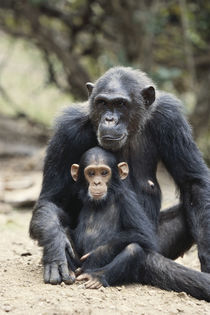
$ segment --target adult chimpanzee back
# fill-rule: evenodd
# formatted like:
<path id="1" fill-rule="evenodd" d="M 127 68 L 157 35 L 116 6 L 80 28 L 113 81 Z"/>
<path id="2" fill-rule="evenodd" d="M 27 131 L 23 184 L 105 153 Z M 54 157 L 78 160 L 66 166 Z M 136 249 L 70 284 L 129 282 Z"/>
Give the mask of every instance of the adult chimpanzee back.
<path id="1" fill-rule="evenodd" d="M 191 129 L 182 114 L 180 102 L 172 95 L 158 91 L 152 81 L 142 72 L 128 68 L 116 67 L 108 71 L 93 84 L 88 83 L 89 99 L 86 104 L 76 104 L 67 109 L 57 123 L 55 133 L 49 144 L 45 163 L 42 190 L 34 211 L 30 227 L 30 234 L 43 248 L 43 261 L 47 275 L 45 281 L 51 283 L 69 282 L 73 280 L 66 271 L 71 251 L 71 246 L 65 232 L 65 227 L 75 228 L 81 207 L 81 203 L 78 199 L 69 171 L 69 166 L 77 162 L 85 151 L 98 144 L 102 147 L 113 152 L 117 159 L 128 163 L 130 167 L 131 186 L 151 223 L 156 231 L 159 242 L 159 251 L 167 257 L 176 257 L 189 247 L 192 242 L 197 242 L 202 271 L 210 272 L 210 175 L 199 151 L 192 138 Z M 158 254 L 147 256 L 145 269 L 154 275 L 153 284 L 167 289 L 187 291 L 189 287 L 197 276 L 194 271 L 184 272 L 189 281 L 184 278 L 181 269 L 171 261 Z M 161 160 L 174 179 L 180 191 L 180 205 L 173 209 L 169 209 L 166 215 L 160 213 L 161 198 L 159 185 L 156 178 L 157 163 Z M 197 297 L 209 299 L 209 275 L 200 274 L 205 289 L 201 290 Z M 171 280 L 170 285 L 163 285 L 167 273 Z M 183 234 L 183 246 L 176 243 Z M 162 237 L 169 231 L 167 244 Z M 170 225 L 169 215 L 173 213 Z M 176 254 L 172 251 L 174 246 Z M 180 225 L 175 225 L 176 220 Z M 160 261 L 161 265 L 155 263 Z M 149 181 L 155 184 L 150 185 Z"/>

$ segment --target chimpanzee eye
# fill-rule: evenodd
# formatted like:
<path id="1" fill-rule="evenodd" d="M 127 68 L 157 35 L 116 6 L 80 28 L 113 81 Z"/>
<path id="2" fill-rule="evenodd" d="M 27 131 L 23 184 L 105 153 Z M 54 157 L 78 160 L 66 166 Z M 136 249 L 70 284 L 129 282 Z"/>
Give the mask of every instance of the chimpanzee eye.
<path id="1" fill-rule="evenodd" d="M 98 99 L 100 100 L 97 100 L 97 105 L 101 106 L 105 106 L 106 105 L 106 101 L 102 99 Z"/>
<path id="2" fill-rule="evenodd" d="M 107 176 L 108 175 L 108 171 L 106 170 L 102 170 L 101 173 L 102 176 Z"/>
<path id="3" fill-rule="evenodd" d="M 96 174 L 95 173 L 93 170 L 89 170 L 88 172 L 88 176 L 91 177 L 92 177 Z"/>
<path id="4" fill-rule="evenodd" d="M 122 100 L 120 100 L 118 104 L 120 105 L 118 106 L 125 107 L 126 105 L 126 101 Z"/>

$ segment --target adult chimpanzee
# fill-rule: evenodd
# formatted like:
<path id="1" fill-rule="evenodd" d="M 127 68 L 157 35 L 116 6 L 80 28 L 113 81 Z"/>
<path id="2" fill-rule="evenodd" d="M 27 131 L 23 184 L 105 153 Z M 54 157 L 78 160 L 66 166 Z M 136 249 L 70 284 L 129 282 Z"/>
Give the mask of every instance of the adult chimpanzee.
<path id="1" fill-rule="evenodd" d="M 34 211 L 30 227 L 30 234 L 43 248 L 43 261 L 45 269 L 45 281 L 50 283 L 71 282 L 72 278 L 67 274 L 67 261 L 71 247 L 65 232 L 66 227 L 76 227 L 81 205 L 68 170 L 70 165 L 77 162 L 85 151 L 99 143 L 101 147 L 113 151 L 116 158 L 129 164 L 131 188 L 135 193 L 147 216 L 157 233 L 160 250 L 166 257 L 175 258 L 185 251 L 193 242 L 197 242 L 202 271 L 210 272 L 210 188 L 209 171 L 202 158 L 198 149 L 193 141 L 190 128 L 180 112 L 180 102 L 171 95 L 156 90 L 154 83 L 143 73 L 129 68 L 118 67 L 109 70 L 93 84 L 88 83 L 89 99 L 87 103 L 68 108 L 58 121 L 55 133 L 49 145 L 45 162 L 42 190 Z M 161 159 L 174 179 L 180 191 L 180 205 L 163 214 L 159 214 L 161 201 L 160 189 L 156 177 L 157 164 Z M 157 264 L 154 255 L 148 255 L 146 260 L 154 275 L 154 284 L 164 287 L 163 274 L 168 272 L 174 280 L 174 284 L 166 288 L 175 289 L 179 282 L 180 273 L 174 271 L 172 261 L 167 261 L 157 254 L 161 264 Z M 183 245 L 178 242 L 183 234 Z M 167 232 L 167 243 L 163 238 Z M 159 219 L 161 224 L 158 230 Z"/>
<path id="2" fill-rule="evenodd" d="M 77 280 L 88 280 L 85 285 L 88 288 L 97 289 L 102 285 L 106 286 L 120 284 L 128 282 L 137 282 L 145 284 L 154 284 L 154 279 L 158 278 L 151 270 L 150 263 L 147 267 L 147 258 L 153 256 L 154 260 L 158 248 L 154 229 L 142 206 L 138 201 L 135 193 L 130 188 L 129 178 L 125 182 L 123 181 L 128 175 L 128 164 L 124 162 L 118 164 L 114 155 L 98 147 L 94 147 L 83 154 L 79 164 L 73 164 L 71 168 L 71 173 L 73 178 L 77 183 L 78 196 L 82 203 L 82 208 L 78 220 L 78 224 L 75 230 L 69 230 L 78 258 L 78 254 L 82 263 L 81 268 L 78 269 L 80 274 Z M 182 272 L 178 286 L 174 287 L 175 279 L 171 279 L 171 275 L 164 275 L 164 287 L 170 288 L 173 287 L 179 291 L 182 288 L 188 293 L 195 297 L 210 300 L 210 275 L 207 279 L 204 274 L 190 270 L 173 262 L 171 266 L 175 272 Z M 75 258 L 74 264 L 78 265 Z M 154 184 L 150 180 L 150 185 Z M 160 283 L 155 282 L 156 285 Z"/>

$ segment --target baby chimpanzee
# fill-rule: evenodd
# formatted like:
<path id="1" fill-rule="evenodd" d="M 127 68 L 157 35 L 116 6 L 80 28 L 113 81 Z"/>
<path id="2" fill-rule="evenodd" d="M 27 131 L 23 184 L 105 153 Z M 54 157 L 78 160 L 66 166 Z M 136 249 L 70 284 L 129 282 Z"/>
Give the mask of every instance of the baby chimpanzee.
<path id="1" fill-rule="evenodd" d="M 83 204 L 79 217 L 78 224 L 75 230 L 70 232 L 76 251 L 80 258 L 81 266 L 77 271 L 77 280 L 87 280 L 85 284 L 86 288 L 95 288 L 129 282 L 139 282 L 143 280 L 142 275 L 146 254 L 152 250 L 157 250 L 156 239 L 155 233 L 149 219 L 143 211 L 134 193 L 130 188 L 129 177 L 127 178 L 129 171 L 128 165 L 125 162 L 117 163 L 115 156 L 113 154 L 98 147 L 95 147 L 85 152 L 80 161 L 80 165 L 74 163 L 71 167 L 71 174 L 76 183 L 78 191 L 78 195 Z"/>

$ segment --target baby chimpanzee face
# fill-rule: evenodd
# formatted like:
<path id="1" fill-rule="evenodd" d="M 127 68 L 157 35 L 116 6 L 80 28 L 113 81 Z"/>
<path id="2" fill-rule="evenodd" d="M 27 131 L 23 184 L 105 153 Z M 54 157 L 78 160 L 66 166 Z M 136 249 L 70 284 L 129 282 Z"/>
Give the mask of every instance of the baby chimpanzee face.
<path id="1" fill-rule="evenodd" d="M 93 200 L 101 200 L 106 198 L 108 190 L 109 185 L 111 184 L 112 178 L 112 172 L 113 174 L 112 168 L 118 168 L 119 177 L 123 180 L 127 177 L 129 171 L 127 163 L 123 162 L 115 165 L 111 160 L 112 154 L 98 147 L 89 150 L 84 154 L 82 160 L 81 165 L 75 164 L 71 165 L 71 172 L 72 178 L 76 181 L 82 177 L 81 187 L 85 179 L 87 189 L 87 193 L 89 197 Z"/>
<path id="2" fill-rule="evenodd" d="M 112 174 L 111 168 L 107 165 L 103 164 L 91 164 L 84 169 L 84 174 L 86 179 L 88 183 L 88 193 L 91 198 L 91 199 L 98 200 L 105 198 L 107 194 L 108 187 Z"/>

